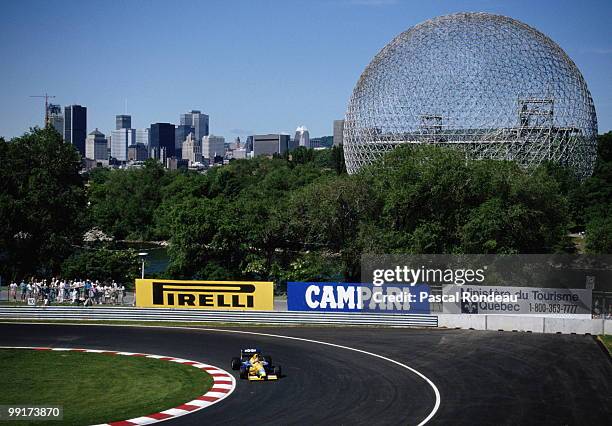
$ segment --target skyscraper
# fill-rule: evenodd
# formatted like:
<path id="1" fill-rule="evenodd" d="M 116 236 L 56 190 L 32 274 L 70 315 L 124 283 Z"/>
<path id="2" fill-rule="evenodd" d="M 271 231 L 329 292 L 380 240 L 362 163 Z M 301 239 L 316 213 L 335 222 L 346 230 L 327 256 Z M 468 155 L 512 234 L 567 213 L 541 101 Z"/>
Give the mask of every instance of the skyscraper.
<path id="1" fill-rule="evenodd" d="M 145 161 L 148 157 L 148 151 L 145 145 L 140 143 L 136 143 L 136 144 L 128 146 L 127 157 L 128 155 L 128 161 Z"/>
<path id="2" fill-rule="evenodd" d="M 176 126 L 175 135 L 175 150 L 177 154 L 182 152 L 182 146 L 187 137 L 191 133 L 195 137 L 195 130 L 194 126 L 181 124 Z M 201 137 L 200 139 L 195 139 L 201 144 Z"/>
<path id="3" fill-rule="evenodd" d="M 86 139 L 86 146 L 85 144 L 86 151 L 85 156 L 87 159 L 98 160 L 108 160 L 108 156 L 107 141 L 104 134 L 98 131 L 97 127 L 96 129 L 89 134 Z"/>
<path id="4" fill-rule="evenodd" d="M 150 125 L 150 140 L 149 151 L 152 158 L 156 158 L 164 163 L 166 158 L 174 157 L 176 155 L 175 148 L 175 128 L 174 124 L 168 123 L 155 123 Z"/>
<path id="5" fill-rule="evenodd" d="M 253 135 L 253 156 L 264 155 L 271 156 L 274 154 L 282 154 L 288 150 L 289 142 L 290 138 L 289 135 L 277 134 L 268 134 L 264 135 Z"/>
<path id="6" fill-rule="evenodd" d="M 333 146 L 343 145 L 343 136 L 344 124 L 344 120 L 334 120 L 333 125 Z"/>
<path id="7" fill-rule="evenodd" d="M 310 142 L 309 133 L 306 127 L 305 126 L 301 126 L 296 129 L 295 137 L 294 139 L 296 145 L 301 147 L 310 148 Z"/>
<path id="8" fill-rule="evenodd" d="M 193 135 L 193 133 L 189 133 L 187 137 L 182 145 L 182 154 L 181 156 L 183 160 L 188 160 L 190 164 L 196 163 L 200 163 L 202 159 L 202 151 L 201 142 L 196 140 Z"/>
<path id="9" fill-rule="evenodd" d="M 119 161 L 128 161 L 128 147 L 135 144 L 136 134 L 135 129 L 123 128 L 116 130 L 112 131 L 111 138 L 112 136 L 111 145 L 111 157 L 112 157 Z"/>
<path id="10" fill-rule="evenodd" d="M 247 152 L 249 152 L 253 151 L 253 137 L 251 134 L 249 137 L 248 135 L 245 144 L 245 148 Z"/>
<path id="11" fill-rule="evenodd" d="M 213 161 L 215 156 L 219 156 L 223 157 L 225 154 L 225 141 L 224 137 L 210 135 L 202 137 L 202 157 Z"/>
<path id="12" fill-rule="evenodd" d="M 136 129 L 136 143 L 144 145 L 148 150 L 150 143 L 150 132 L 149 128 L 146 128 L 142 129 Z"/>
<path id="13" fill-rule="evenodd" d="M 128 129 L 131 128 L 131 116 L 129 115 L 117 115 L 116 118 L 116 130 L 124 129 Z"/>
<path id="14" fill-rule="evenodd" d="M 199 141 L 201 141 L 203 136 L 209 136 L 209 116 L 200 112 L 202 111 L 196 110 L 192 110 L 190 113 L 181 114 L 180 119 L 180 125 L 185 126 L 190 126 L 194 128 L 194 137 Z"/>
<path id="15" fill-rule="evenodd" d="M 56 104 L 49 104 L 48 109 L 49 125 L 52 127 L 63 136 L 64 130 L 64 116 L 61 109 L 61 106 Z"/>
<path id="16" fill-rule="evenodd" d="M 69 143 L 70 143 L 76 147 L 82 156 L 85 156 L 85 141 L 87 134 L 86 130 L 87 128 L 87 108 L 79 105 L 71 105 L 64 108 L 64 140 Z"/>

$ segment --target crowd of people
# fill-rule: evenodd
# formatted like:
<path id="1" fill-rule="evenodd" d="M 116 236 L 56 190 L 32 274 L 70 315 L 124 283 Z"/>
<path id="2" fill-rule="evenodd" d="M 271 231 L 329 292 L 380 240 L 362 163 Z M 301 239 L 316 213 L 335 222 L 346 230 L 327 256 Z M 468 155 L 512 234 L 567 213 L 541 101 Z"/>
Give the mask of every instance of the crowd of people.
<path id="1" fill-rule="evenodd" d="M 125 286 L 114 281 L 101 283 L 99 281 L 85 280 L 65 280 L 53 278 L 52 280 L 31 278 L 29 281 L 23 280 L 19 283 L 13 281 L 9 286 L 9 302 L 15 302 L 19 301 L 30 304 L 37 304 L 48 305 L 52 303 L 68 303 L 86 306 L 107 304 L 108 305 L 123 305 L 126 292 Z"/>

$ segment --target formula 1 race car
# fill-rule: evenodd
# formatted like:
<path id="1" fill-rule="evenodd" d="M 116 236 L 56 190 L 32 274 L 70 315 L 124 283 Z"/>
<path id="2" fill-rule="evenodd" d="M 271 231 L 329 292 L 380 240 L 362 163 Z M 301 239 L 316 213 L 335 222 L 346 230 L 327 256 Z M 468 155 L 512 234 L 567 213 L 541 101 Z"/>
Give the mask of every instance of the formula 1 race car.
<path id="1" fill-rule="evenodd" d="M 276 380 L 281 377 L 281 369 L 280 365 L 274 366 L 271 357 L 262 355 L 260 350 L 255 348 L 245 348 L 240 351 L 240 357 L 233 357 L 231 363 L 232 370 L 238 370 L 240 371 L 239 375 L 241 379 L 248 379 L 249 381 Z"/>

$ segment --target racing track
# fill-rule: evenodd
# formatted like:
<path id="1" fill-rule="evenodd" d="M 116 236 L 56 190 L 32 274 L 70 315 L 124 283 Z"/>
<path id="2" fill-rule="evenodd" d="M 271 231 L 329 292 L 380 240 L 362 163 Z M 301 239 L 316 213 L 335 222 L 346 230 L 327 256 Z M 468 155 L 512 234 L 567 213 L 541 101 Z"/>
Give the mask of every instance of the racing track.
<path id="1" fill-rule="evenodd" d="M 259 346 L 283 367 L 284 378 L 276 382 L 264 383 L 239 382 L 232 396 L 215 406 L 165 423 L 169 425 L 233 424 L 417 424 L 429 415 L 436 401 L 433 388 L 417 375 L 392 363 L 345 349 L 296 340 L 274 337 L 207 330 L 62 325 L 0 324 L 0 345 L 31 346 L 64 346 L 166 354 L 227 367 L 230 359 L 243 346 Z M 441 406 L 429 424 L 605 424 L 612 414 L 612 363 L 590 336 L 555 335 L 474 331 L 364 328 L 245 328 L 246 332 L 267 333 L 319 340 L 373 352 L 409 365 L 431 379 L 441 391 Z"/>

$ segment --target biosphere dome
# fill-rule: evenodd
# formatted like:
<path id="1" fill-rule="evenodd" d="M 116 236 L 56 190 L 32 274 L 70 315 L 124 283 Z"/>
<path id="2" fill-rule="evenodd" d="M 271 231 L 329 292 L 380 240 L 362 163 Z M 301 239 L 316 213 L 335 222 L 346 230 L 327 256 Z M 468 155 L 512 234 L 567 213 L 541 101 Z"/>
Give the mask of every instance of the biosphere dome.
<path id="1" fill-rule="evenodd" d="M 400 34 L 377 54 L 362 74 L 349 101 L 345 119 L 343 139 L 346 163 L 349 173 L 354 173 L 386 152 L 401 144 L 435 144 L 463 149 L 470 158 L 509 159 L 528 167 L 550 160 L 572 167 L 582 179 L 592 174 L 596 153 L 597 120 L 592 99 L 582 75 L 574 63 L 560 47 L 545 35 L 527 25 L 507 17 L 483 13 L 460 13 L 428 20 Z"/>

